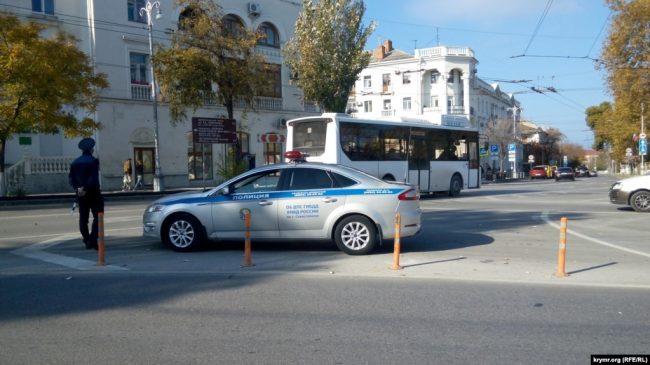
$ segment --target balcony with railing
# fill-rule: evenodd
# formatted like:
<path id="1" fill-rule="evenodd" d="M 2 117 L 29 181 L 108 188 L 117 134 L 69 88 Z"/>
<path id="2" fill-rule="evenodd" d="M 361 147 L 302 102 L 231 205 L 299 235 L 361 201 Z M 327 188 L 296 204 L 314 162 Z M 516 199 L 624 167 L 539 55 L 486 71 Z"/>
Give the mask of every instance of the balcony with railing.
<path id="1" fill-rule="evenodd" d="M 138 84 L 132 83 L 131 86 L 131 99 L 136 100 L 142 100 L 151 101 L 151 85 L 149 84 Z"/>
<path id="2" fill-rule="evenodd" d="M 283 110 L 283 98 L 260 96 L 254 97 L 253 108 L 257 110 L 279 111 Z M 131 84 L 131 100 L 147 101 L 151 101 L 151 86 L 143 84 Z M 316 113 L 320 110 L 314 102 L 306 101 L 303 104 L 303 110 L 306 112 L 311 112 Z M 214 95 L 206 95 L 203 99 L 206 106 L 216 106 L 220 104 Z M 234 102 L 234 107 L 237 109 L 245 109 L 247 103 L 244 97 L 237 97 Z"/>

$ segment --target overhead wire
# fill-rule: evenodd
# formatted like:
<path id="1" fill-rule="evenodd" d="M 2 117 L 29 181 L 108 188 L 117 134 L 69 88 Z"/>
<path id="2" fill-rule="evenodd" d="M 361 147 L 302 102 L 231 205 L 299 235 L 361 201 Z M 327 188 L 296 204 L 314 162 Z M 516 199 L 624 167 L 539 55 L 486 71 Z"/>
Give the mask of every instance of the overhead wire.
<path id="1" fill-rule="evenodd" d="M 536 37 L 539 30 L 549 11 L 551 6 L 552 6 L 553 0 L 548 0 L 545 8 L 532 34 L 527 46 L 526 47 L 522 55 L 526 55 L 526 54 L 532 43 Z"/>

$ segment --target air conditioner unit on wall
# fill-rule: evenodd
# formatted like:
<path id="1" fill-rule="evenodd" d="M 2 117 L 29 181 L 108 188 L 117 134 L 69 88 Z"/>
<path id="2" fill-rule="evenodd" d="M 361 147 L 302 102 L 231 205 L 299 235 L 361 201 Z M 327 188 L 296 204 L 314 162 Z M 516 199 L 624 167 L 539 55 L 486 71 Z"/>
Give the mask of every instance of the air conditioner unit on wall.
<path id="1" fill-rule="evenodd" d="M 286 128 L 287 122 L 287 120 L 283 118 L 282 118 L 278 120 L 278 128 Z"/>
<path id="2" fill-rule="evenodd" d="M 248 11 L 249 15 L 254 16 L 259 16 L 261 12 L 260 5 L 256 3 L 248 3 Z"/>

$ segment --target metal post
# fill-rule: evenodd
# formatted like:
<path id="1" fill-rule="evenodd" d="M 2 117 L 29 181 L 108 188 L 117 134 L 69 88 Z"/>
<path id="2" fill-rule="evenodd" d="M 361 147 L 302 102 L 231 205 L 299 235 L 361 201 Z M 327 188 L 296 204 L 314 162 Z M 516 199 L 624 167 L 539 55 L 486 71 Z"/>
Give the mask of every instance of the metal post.
<path id="1" fill-rule="evenodd" d="M 395 233 L 394 244 L 393 263 L 391 267 L 392 270 L 399 270 L 403 268 L 399 263 L 400 259 L 401 243 L 400 245 L 401 225 L 401 217 L 400 213 L 396 213 L 395 220 Z"/>
<path id="2" fill-rule="evenodd" d="M 153 49 L 152 30 L 153 28 L 152 11 L 157 8 L 156 18 L 159 19 L 161 15 L 160 8 L 160 2 L 158 1 L 151 2 L 148 0 L 144 8 L 141 8 L 139 12 L 141 16 L 147 15 L 147 26 L 148 34 L 151 76 L 151 94 L 153 105 L 154 135 L 154 162 L 155 166 L 154 173 L 154 191 L 164 191 L 164 186 L 163 177 L 160 165 L 159 142 L 159 128 L 157 108 L 157 101 L 155 75 L 153 60 Z"/>
<path id="3" fill-rule="evenodd" d="M 641 136 L 644 137 L 645 137 L 644 123 L 644 103 L 642 103 L 641 106 Z M 640 154 L 641 161 L 640 174 L 643 174 L 644 172 L 644 158 L 645 154 L 641 153 Z"/>

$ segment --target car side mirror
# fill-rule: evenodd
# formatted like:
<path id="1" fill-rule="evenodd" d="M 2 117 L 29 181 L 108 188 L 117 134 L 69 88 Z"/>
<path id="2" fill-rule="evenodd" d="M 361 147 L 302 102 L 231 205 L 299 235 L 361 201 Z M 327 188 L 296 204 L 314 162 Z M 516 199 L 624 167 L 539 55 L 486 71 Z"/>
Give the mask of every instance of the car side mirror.
<path id="1" fill-rule="evenodd" d="M 226 187 L 224 187 L 219 190 L 219 194 L 222 195 L 229 195 L 230 193 L 230 189 L 227 185 Z"/>

